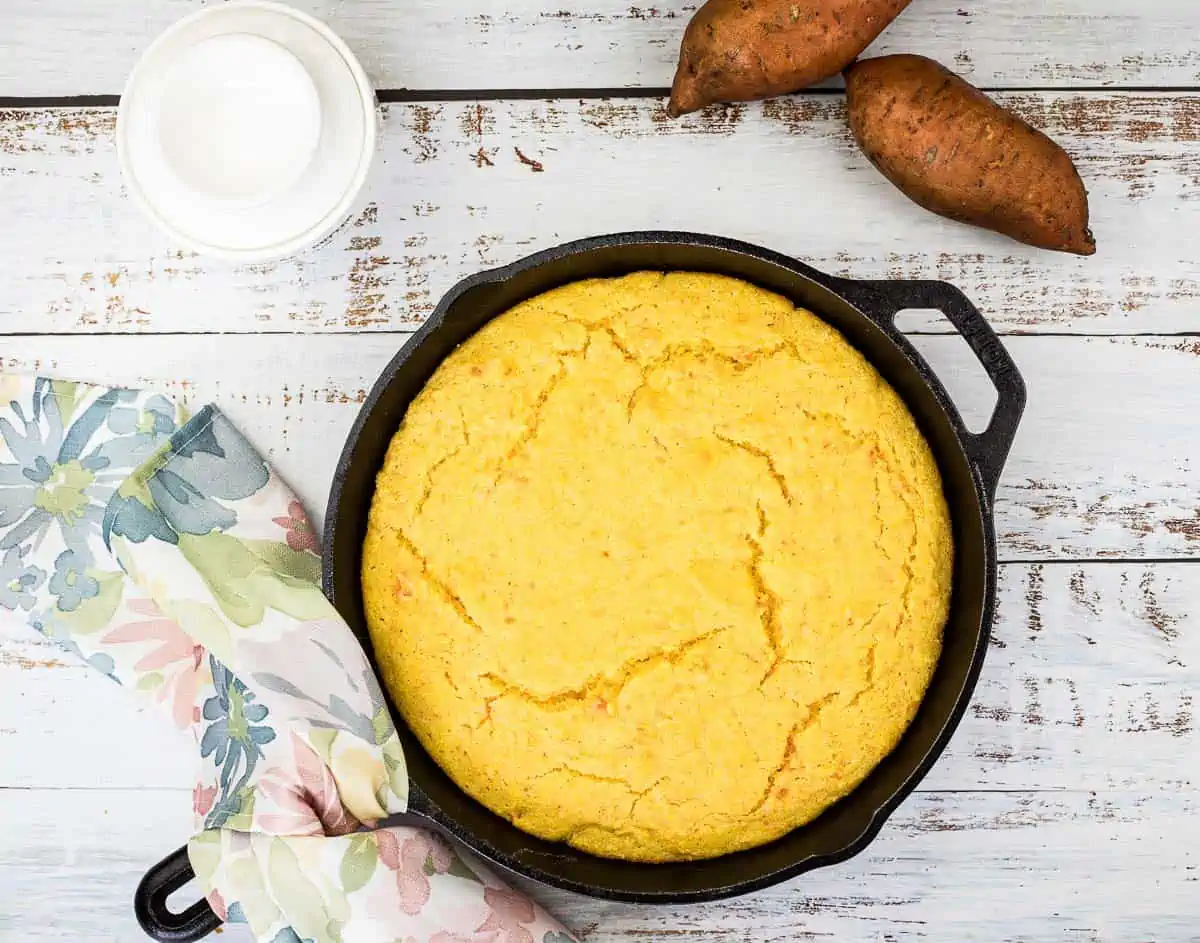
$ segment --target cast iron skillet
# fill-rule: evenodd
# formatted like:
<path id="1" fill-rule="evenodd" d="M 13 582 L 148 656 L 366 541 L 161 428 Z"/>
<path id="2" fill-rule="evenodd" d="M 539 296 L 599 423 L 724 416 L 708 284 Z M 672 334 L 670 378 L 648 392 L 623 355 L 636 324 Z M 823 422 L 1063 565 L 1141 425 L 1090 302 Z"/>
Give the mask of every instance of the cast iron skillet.
<path id="1" fill-rule="evenodd" d="M 710 900 L 757 890 L 818 867 L 837 863 L 861 852 L 940 755 L 968 704 L 987 648 L 997 583 L 992 501 L 1025 404 L 1025 387 L 1011 358 L 977 310 L 956 287 L 937 281 L 858 281 L 828 276 L 782 255 L 747 244 L 710 236 L 663 231 L 603 236 L 567 244 L 462 281 L 445 296 L 426 324 L 407 342 L 384 371 L 361 410 L 339 461 L 326 517 L 323 587 L 373 659 L 359 588 L 361 551 L 375 477 L 407 407 L 445 357 L 483 324 L 524 299 L 572 281 L 648 269 L 706 271 L 737 277 L 781 294 L 822 316 L 860 350 L 903 397 L 936 455 L 951 510 L 956 551 L 954 587 L 943 653 L 918 715 L 894 752 L 852 793 L 813 822 L 768 845 L 707 861 L 652 865 L 607 860 L 527 835 L 471 799 L 450 781 L 401 722 L 398 726 L 410 774 L 410 819 L 452 836 L 496 864 L 546 883 L 595 896 L 639 902 L 677 902 Z M 998 390 L 998 403 L 984 433 L 968 431 L 938 378 L 893 324 L 897 312 L 912 308 L 939 309 L 960 332 Z M 137 917 L 150 936 L 163 941 L 197 940 L 219 923 L 203 900 L 179 915 L 168 912 L 164 899 L 193 876 L 182 849 L 147 873 L 134 898 Z"/>

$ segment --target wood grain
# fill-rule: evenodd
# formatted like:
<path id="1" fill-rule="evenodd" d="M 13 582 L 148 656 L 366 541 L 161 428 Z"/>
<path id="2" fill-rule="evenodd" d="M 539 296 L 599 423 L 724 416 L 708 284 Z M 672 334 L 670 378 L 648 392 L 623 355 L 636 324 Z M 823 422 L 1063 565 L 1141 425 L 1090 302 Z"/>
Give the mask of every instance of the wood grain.
<path id="1" fill-rule="evenodd" d="M 598 901 L 521 882 L 591 943 L 637 943 L 684 940 L 693 943 L 793 943 L 806 940 L 857 941 L 913 940 L 1018 941 L 1025 943 L 1131 943 L 1195 940 L 1192 906 L 1200 873 L 1200 799 L 1190 790 L 921 793 L 908 799 L 865 853 L 847 863 L 808 874 L 766 891 L 727 901 L 701 905 L 644 906 Z M 186 839 L 190 825 L 190 796 L 183 791 L 0 791 L 0 937 L 37 943 L 69 939 L 82 943 L 143 940 L 131 914 L 130 897 L 144 869 Z M 247 943 L 251 938 L 244 927 L 225 927 L 220 943 Z"/>
<path id="2" fill-rule="evenodd" d="M 698 0 L 656 0 L 652 3 L 617 0 L 515 0 L 447 3 L 436 0 L 294 0 L 292 5 L 324 18 L 352 47 L 379 88 L 429 89 L 662 87 L 670 84 L 684 27 Z M 958 0 L 926 0 L 911 7 L 873 46 L 871 52 L 915 52 L 933 56 L 987 87 L 1096 86 L 1177 86 L 1195 83 L 1200 75 L 1200 54 L 1196 52 L 1194 7 L 1190 0 L 1156 0 L 1138 5 L 1119 0 L 991 0 L 987 4 Z M 6 0 L 0 47 L 0 96 L 118 94 L 141 49 L 174 20 L 204 5 L 202 0 L 151 0 L 113 4 L 95 0 Z"/>
<path id="3" fill-rule="evenodd" d="M 1197 556 L 1200 545 L 1200 469 L 1186 447 L 1200 435 L 1200 415 L 1191 405 L 1200 400 L 1200 345 L 1191 337 L 1010 337 L 1005 340 L 1030 386 L 1029 406 L 999 490 L 996 516 L 1002 558 L 1010 560 Z M 389 334 L 323 336 L 302 335 L 82 337 L 0 337 L 0 368 L 171 390 L 194 404 L 217 401 L 275 464 L 320 521 L 340 448 L 363 398 L 405 337 Z M 957 336 L 918 336 L 913 339 L 948 387 L 970 425 L 981 428 L 996 397 L 973 356 Z"/>
<path id="4" fill-rule="evenodd" d="M 320 251 L 279 263 L 233 266 L 172 248 L 122 194 L 111 109 L 0 110 L 0 201 L 8 224 L 0 230 L 0 331 L 49 333 L 396 331 L 418 325 L 457 279 L 569 239 L 629 229 L 687 229 L 742 238 L 793 255 L 829 272 L 853 276 L 942 278 L 961 286 L 1003 332 L 1131 333 L 1193 331 L 1200 292 L 1200 268 L 1183 233 L 1200 230 L 1200 94 L 1029 92 L 998 96 L 1057 139 L 1077 157 L 1091 196 L 1099 254 L 1088 260 L 1041 252 L 929 214 L 908 201 L 865 161 L 849 137 L 841 95 L 811 95 L 759 105 L 719 107 L 671 122 L 659 100 L 461 102 L 385 107 L 381 151 L 369 186 L 374 205 Z M 928 313 L 905 322 L 914 330 L 946 329 Z"/>

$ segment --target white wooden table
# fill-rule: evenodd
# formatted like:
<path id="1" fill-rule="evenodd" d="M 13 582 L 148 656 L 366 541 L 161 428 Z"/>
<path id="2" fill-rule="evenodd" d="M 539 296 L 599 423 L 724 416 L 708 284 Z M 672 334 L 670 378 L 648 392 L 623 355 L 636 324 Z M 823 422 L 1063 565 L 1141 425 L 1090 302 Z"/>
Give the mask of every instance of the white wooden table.
<path id="1" fill-rule="evenodd" d="M 295 3 L 328 20 L 359 53 L 386 101 L 371 209 L 320 253 L 284 263 L 233 267 L 181 252 L 158 235 L 123 195 L 113 142 L 115 96 L 141 48 L 163 27 L 204 0 L 5 0 L 0 6 L 0 368 L 163 387 L 195 403 L 216 400 L 287 475 L 319 519 L 341 441 L 377 371 L 458 277 L 575 236 L 659 226 L 747 238 L 843 275 L 948 278 L 969 293 L 1004 335 L 1029 384 L 1030 408 L 998 495 L 1001 595 L 994 644 L 970 712 L 942 761 L 866 852 L 853 861 L 735 901 L 695 906 L 637 907 L 536 890 L 589 941 L 793 941 L 797 940 L 1176 941 L 1200 939 L 1200 743 L 1195 716 L 1200 678 L 1200 318 L 1200 9 L 1190 0 L 916 0 L 878 46 L 937 56 L 1043 127 L 1075 154 L 1091 193 L 1099 255 L 1087 260 L 1041 253 L 927 215 L 895 193 L 852 147 L 836 90 L 667 121 L 661 99 L 691 5 L 683 0 L 331 0 Z M 0 940 L 140 940 L 128 901 L 142 870 L 187 837 L 192 747 L 122 691 L 23 630 L 0 623 Z M 991 405 L 972 357 L 936 316 L 912 312 L 905 323 L 972 418 Z"/>

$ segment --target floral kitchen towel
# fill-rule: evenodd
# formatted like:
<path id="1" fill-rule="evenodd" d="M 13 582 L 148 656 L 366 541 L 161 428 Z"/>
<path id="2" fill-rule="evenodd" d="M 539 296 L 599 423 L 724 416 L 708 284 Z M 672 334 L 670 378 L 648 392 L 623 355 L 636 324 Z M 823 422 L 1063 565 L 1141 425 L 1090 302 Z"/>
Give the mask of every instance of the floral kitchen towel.
<path id="1" fill-rule="evenodd" d="M 189 419 L 178 404 L 158 394 L 46 379 L 0 375 L 0 606 L 76 654 L 108 677 L 157 701 L 176 726 L 193 733 L 201 760 L 193 796 L 198 828 L 188 853 L 213 908 L 225 919 L 246 921 L 259 940 L 364 943 L 571 943 L 574 938 L 532 901 L 508 889 L 433 833 L 409 827 L 369 828 L 407 806 L 407 778 L 401 748 L 376 679 L 358 643 L 321 591 L 319 545 L 300 503 L 244 437 L 211 405 Z"/>

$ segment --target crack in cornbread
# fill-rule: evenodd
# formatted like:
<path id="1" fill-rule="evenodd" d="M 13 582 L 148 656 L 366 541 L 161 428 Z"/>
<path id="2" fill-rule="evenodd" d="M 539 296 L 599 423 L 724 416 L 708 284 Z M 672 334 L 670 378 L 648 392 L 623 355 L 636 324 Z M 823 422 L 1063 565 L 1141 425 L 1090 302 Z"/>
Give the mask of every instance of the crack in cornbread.
<path id="1" fill-rule="evenodd" d="M 659 661 L 675 664 L 684 654 L 725 630 L 719 628 L 674 646 L 667 647 L 630 661 L 621 666 L 611 675 L 599 675 L 589 678 L 579 687 L 560 690 L 546 695 L 539 695 L 518 685 L 511 684 L 496 674 L 490 672 L 480 675 L 480 679 L 492 681 L 502 692 L 487 699 L 492 701 L 505 696 L 517 696 L 543 707 L 554 707 L 592 698 L 606 709 L 611 706 L 613 700 L 640 669 Z"/>
<path id="2" fill-rule="evenodd" d="M 653 374 L 662 368 L 670 365 L 685 357 L 701 360 L 712 358 L 729 365 L 738 374 L 754 366 L 760 357 L 778 354 L 783 347 L 747 351 L 743 356 L 730 356 L 714 348 L 710 342 L 702 342 L 698 344 L 676 344 L 669 346 L 650 362 L 641 366 L 641 380 L 630 394 L 626 404 L 626 415 L 628 422 L 632 420 L 638 397 L 648 385 Z M 604 328 L 619 346 L 614 328 L 606 324 Z M 619 347 L 631 362 L 640 363 L 627 349 Z"/>
<path id="3" fill-rule="evenodd" d="M 801 721 L 793 725 L 787 736 L 782 757 L 778 765 L 768 773 L 766 785 L 761 797 L 749 811 L 751 815 L 758 812 L 771 798 L 775 791 L 775 785 L 778 778 L 787 768 L 795 754 L 795 741 L 797 736 L 816 722 L 825 706 L 837 697 L 837 692 L 827 695 L 809 705 L 807 716 Z"/>
<path id="4" fill-rule="evenodd" d="M 732 447 L 741 449 L 764 460 L 771 475 L 776 481 L 782 496 L 789 505 L 793 502 L 785 477 L 779 472 L 774 460 L 769 452 L 755 445 L 723 435 L 714 428 L 713 435 L 719 440 Z"/>
<path id="5" fill-rule="evenodd" d="M 496 479 L 493 483 L 494 488 L 499 481 L 499 477 L 504 473 L 504 469 L 537 434 L 541 420 L 542 412 L 554 391 L 567 374 L 567 364 L 566 355 L 560 354 L 558 358 L 558 368 L 537 398 L 532 407 L 532 417 L 523 430 L 518 438 L 508 450 L 498 470 Z M 570 355 L 576 357 L 585 357 L 590 348 L 591 340 L 590 334 L 585 340 L 583 347 L 576 351 L 571 351 Z"/>
<path id="6" fill-rule="evenodd" d="M 761 569 L 764 553 L 761 540 L 765 535 L 768 524 L 766 514 L 761 505 L 756 502 L 756 510 L 758 514 L 758 526 L 757 535 L 746 534 L 746 539 L 750 549 L 748 568 L 758 601 L 759 618 L 772 655 L 772 660 L 760 682 L 760 686 L 771 677 L 786 657 L 781 644 L 782 632 L 779 617 L 780 600 L 767 584 L 762 574 Z M 785 495 L 791 504 L 790 498 L 785 490 Z"/>
<path id="7" fill-rule="evenodd" d="M 462 789 L 530 833 L 612 857 L 659 862 L 710 857 L 767 842 L 806 822 L 856 786 L 896 744 L 920 704 L 940 652 L 952 571 L 951 525 L 934 459 L 902 402 L 871 366 L 827 324 L 775 295 L 734 279 L 689 273 L 640 273 L 622 278 L 576 283 L 530 300 L 488 324 L 447 358 L 408 410 L 379 476 L 364 549 L 363 590 L 370 630 L 383 679 L 410 728 Z"/>
<path id="8" fill-rule="evenodd" d="M 426 559 L 402 530 L 396 529 L 394 533 L 395 539 L 414 559 L 419 566 L 421 574 L 447 603 L 452 607 L 462 621 L 477 631 L 482 632 L 481 626 L 473 619 L 461 597 L 451 589 L 448 584 L 433 574 Z M 412 592 L 404 576 L 398 575 L 393 588 L 395 596 L 402 598 L 411 596 Z"/>

